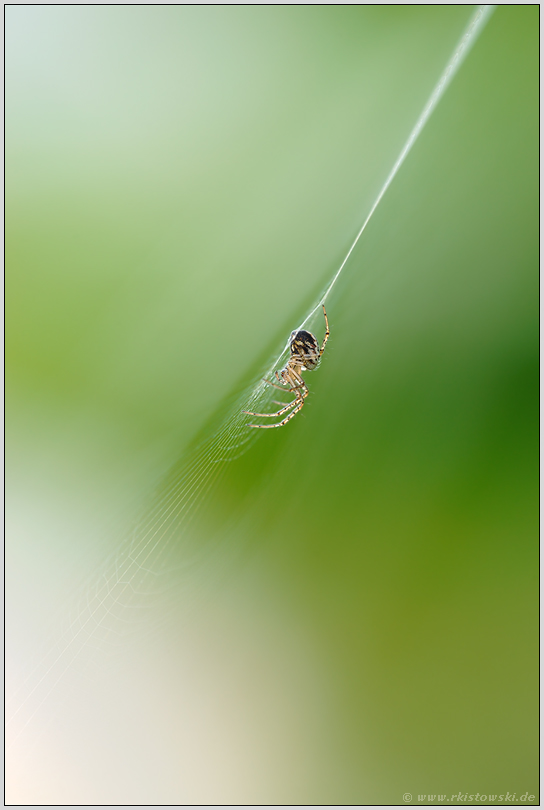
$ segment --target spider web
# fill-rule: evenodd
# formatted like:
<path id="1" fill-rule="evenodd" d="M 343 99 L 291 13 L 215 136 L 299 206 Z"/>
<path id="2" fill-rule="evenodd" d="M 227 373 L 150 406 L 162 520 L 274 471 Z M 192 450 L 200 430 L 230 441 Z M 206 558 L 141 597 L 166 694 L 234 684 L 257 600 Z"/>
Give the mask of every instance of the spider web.
<path id="1" fill-rule="evenodd" d="M 93 581 L 80 591 L 80 600 L 73 607 L 64 634 L 46 653 L 11 698 L 7 708 L 7 733 L 13 744 L 25 730 L 69 669 L 77 662 L 85 667 L 92 666 L 96 650 L 118 651 L 135 627 L 139 633 L 154 601 L 180 582 L 180 574 L 185 587 L 199 588 L 199 571 L 206 576 L 203 564 L 212 553 L 220 555 L 220 546 L 202 548 L 192 530 L 194 518 L 223 474 L 227 465 L 247 451 L 263 432 L 248 427 L 256 419 L 243 411 L 272 412 L 279 410 L 273 401 L 282 394 L 264 381 L 284 365 L 289 355 L 289 339 L 263 369 L 261 379 L 241 392 L 236 392 L 208 426 L 205 435 L 170 472 L 151 498 L 149 505 L 125 542 L 111 555 Z M 309 326 L 320 334 L 318 318 L 323 316 L 321 308 L 331 294 L 370 220 L 436 106 L 492 13 L 494 6 L 484 5 L 477 8 L 344 259 L 337 271 L 322 291 L 297 330 Z M 293 397 L 286 389 L 285 405 Z"/>

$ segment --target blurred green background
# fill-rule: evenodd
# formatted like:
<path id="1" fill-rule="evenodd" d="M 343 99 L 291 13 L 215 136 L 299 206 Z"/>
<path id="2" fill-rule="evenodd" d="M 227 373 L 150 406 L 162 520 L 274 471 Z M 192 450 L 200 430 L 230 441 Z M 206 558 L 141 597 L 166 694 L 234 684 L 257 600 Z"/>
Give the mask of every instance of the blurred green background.
<path id="1" fill-rule="evenodd" d="M 8 803 L 166 803 L 403 804 L 402 795 L 461 794 L 537 794 L 538 268 L 538 5 L 497 8 L 381 203 L 327 303 L 332 335 L 319 372 L 306 375 L 311 394 L 303 411 L 282 430 L 264 431 L 206 498 L 190 530 L 205 559 L 196 584 L 172 575 L 180 599 L 154 600 L 154 628 L 108 665 L 99 650 L 92 675 L 66 672 L 17 739 L 8 767 Z M 473 12 L 468 6 L 10 6 L 6 8 L 7 692 L 43 675 L 33 669 L 37 649 L 63 627 L 73 595 L 85 602 L 88 578 L 111 553 L 122 555 L 121 538 L 157 483 L 213 415 L 258 375 L 340 265 Z M 216 577 L 213 548 L 226 564 Z M 311 323 L 321 338 L 322 320 Z"/>

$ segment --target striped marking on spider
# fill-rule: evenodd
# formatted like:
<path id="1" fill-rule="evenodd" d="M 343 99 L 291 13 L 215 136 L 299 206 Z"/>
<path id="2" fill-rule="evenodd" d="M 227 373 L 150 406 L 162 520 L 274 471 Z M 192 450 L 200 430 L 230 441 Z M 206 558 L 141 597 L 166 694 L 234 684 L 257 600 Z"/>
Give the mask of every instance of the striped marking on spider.
<path id="1" fill-rule="evenodd" d="M 290 357 L 283 370 L 274 372 L 279 385 L 265 378 L 266 383 L 282 391 L 286 388 L 295 395 L 295 399 L 274 413 L 259 413 L 247 411 L 242 412 L 259 417 L 279 417 L 286 413 L 288 414 L 283 420 L 272 424 L 249 424 L 250 428 L 277 428 L 286 425 L 302 408 L 309 391 L 301 375 L 303 371 L 316 369 L 324 352 L 330 332 L 325 306 L 322 304 L 325 321 L 326 331 L 321 348 L 314 335 L 304 330 L 291 332 L 290 343 Z"/>

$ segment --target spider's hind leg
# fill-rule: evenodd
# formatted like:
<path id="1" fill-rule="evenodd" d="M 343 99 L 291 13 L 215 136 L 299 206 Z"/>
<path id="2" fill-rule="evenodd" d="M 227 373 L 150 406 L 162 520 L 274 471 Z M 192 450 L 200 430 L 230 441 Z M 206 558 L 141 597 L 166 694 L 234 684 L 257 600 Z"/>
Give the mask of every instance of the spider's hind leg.
<path id="1" fill-rule="evenodd" d="M 246 414 L 253 415 L 261 417 L 276 417 L 280 416 L 285 413 L 302 400 L 299 396 L 296 399 L 286 405 L 283 403 L 277 403 L 285 406 L 278 411 L 273 413 L 259 413 L 255 412 L 241 411 Z M 259 427 L 254 425 L 250 425 L 250 427 Z"/>
<path id="2" fill-rule="evenodd" d="M 286 387 L 288 391 L 289 390 L 287 386 L 285 384 L 283 385 L 279 385 L 263 377 L 263 381 L 267 383 L 273 387 L 284 392 L 286 391 Z"/>
<path id="3" fill-rule="evenodd" d="M 296 415 L 302 408 L 305 400 L 301 397 L 296 399 L 294 403 L 292 403 L 296 405 L 286 417 L 281 421 L 277 423 L 266 425 L 249 425 L 249 427 L 265 429 L 282 427 Z M 278 415 L 282 415 L 280 411 Z"/>

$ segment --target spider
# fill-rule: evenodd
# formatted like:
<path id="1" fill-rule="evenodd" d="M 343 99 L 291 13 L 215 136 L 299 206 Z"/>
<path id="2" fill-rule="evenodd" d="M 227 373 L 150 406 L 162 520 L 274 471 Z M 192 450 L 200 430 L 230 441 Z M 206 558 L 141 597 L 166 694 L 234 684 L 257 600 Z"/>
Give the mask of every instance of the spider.
<path id="1" fill-rule="evenodd" d="M 295 399 L 274 413 L 259 413 L 246 411 L 242 413 L 262 417 L 279 417 L 290 411 L 282 421 L 271 424 L 252 424 L 248 427 L 257 428 L 275 428 L 283 426 L 290 420 L 302 409 L 305 399 L 309 392 L 307 387 L 301 376 L 302 371 L 316 369 L 325 349 L 330 332 L 325 307 L 322 304 L 325 321 L 326 330 L 321 349 L 317 340 L 313 334 L 304 330 L 292 332 L 290 338 L 290 357 L 285 367 L 280 371 L 274 372 L 279 384 L 264 379 L 268 384 L 280 390 L 286 387 L 295 394 Z M 273 400 L 277 404 L 284 404 L 275 400 Z"/>

